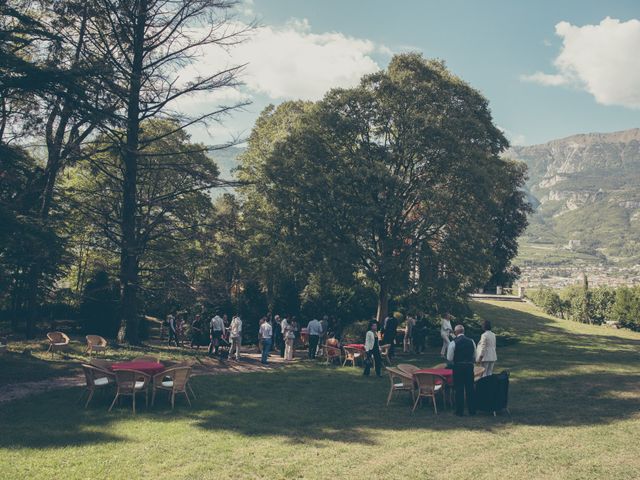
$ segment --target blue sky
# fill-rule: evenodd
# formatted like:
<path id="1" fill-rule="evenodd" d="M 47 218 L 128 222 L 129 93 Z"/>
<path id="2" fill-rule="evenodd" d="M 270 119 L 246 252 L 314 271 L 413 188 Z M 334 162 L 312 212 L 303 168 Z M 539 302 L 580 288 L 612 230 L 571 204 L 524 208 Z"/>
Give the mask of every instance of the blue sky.
<path id="1" fill-rule="evenodd" d="M 194 139 L 207 143 L 220 142 L 232 135 L 248 135 L 258 113 L 269 103 L 279 103 L 290 98 L 318 99 L 331 86 L 352 86 L 362 74 L 386 66 L 393 53 L 418 50 L 426 57 L 443 59 L 451 70 L 484 94 L 489 100 L 495 121 L 516 144 L 535 144 L 577 133 L 604 132 L 640 127 L 640 1 L 502 0 L 465 1 L 291 0 L 255 0 L 243 2 L 238 11 L 238 21 L 256 19 L 261 27 L 240 48 L 230 50 L 229 62 L 249 63 L 243 77 L 246 84 L 237 91 L 197 102 L 204 109 L 209 102 L 227 103 L 242 99 L 252 100 L 252 105 L 224 120 L 223 124 L 193 131 Z M 211 67 L 217 65 L 219 54 L 211 55 L 204 62 Z"/>

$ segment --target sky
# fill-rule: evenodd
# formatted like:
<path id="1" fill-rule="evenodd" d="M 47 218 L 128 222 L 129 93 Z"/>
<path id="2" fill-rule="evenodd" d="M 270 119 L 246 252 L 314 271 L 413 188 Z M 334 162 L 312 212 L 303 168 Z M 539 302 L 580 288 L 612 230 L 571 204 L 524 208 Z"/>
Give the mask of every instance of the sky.
<path id="1" fill-rule="evenodd" d="M 495 122 L 515 145 L 532 145 L 578 133 L 608 132 L 640 127 L 640 0 L 591 1 L 587 0 L 440 0 L 398 0 L 394 2 L 373 0 L 244 0 L 236 9 L 234 22 L 239 28 L 254 21 L 258 26 L 246 36 L 244 42 L 225 51 L 211 47 L 181 73 L 184 78 L 225 66 L 243 64 L 240 88 L 204 94 L 184 101 L 177 107 L 188 113 L 195 114 L 217 106 L 247 101 L 249 105 L 211 125 L 191 128 L 193 140 L 212 145 L 247 137 L 258 115 L 266 106 L 292 99 L 319 100 L 330 88 L 355 86 L 363 75 L 385 68 L 394 54 L 411 51 L 423 53 L 424 57 L 444 60 L 450 70 L 478 90 L 488 99 Z"/>

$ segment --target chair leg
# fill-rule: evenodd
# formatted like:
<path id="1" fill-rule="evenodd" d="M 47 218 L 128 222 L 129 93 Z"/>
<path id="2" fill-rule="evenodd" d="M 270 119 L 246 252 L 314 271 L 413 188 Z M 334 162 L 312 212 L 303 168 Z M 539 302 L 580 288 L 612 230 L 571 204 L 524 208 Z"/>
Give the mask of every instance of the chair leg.
<path id="1" fill-rule="evenodd" d="M 115 396 L 113 401 L 108 411 L 110 412 L 115 404 L 119 396 L 119 392 L 116 392 L 116 396 Z"/>
<path id="2" fill-rule="evenodd" d="M 153 407 L 155 403 L 156 391 L 155 387 L 154 389 L 153 387 L 152 393 L 152 397 L 151 406 Z"/>
<path id="3" fill-rule="evenodd" d="M 89 403 L 93 397 L 94 391 L 92 388 L 90 391 L 89 389 L 89 394 L 84 408 L 86 409 L 88 407 Z"/>
<path id="4" fill-rule="evenodd" d="M 133 413 L 135 416 L 136 412 L 136 395 L 135 388 L 132 396 L 133 398 L 132 402 L 133 408 Z"/>
<path id="5" fill-rule="evenodd" d="M 392 397 L 393 393 L 393 388 L 392 386 L 389 392 L 386 404 L 386 406 L 388 406 Z"/>
<path id="6" fill-rule="evenodd" d="M 172 410 L 174 409 L 175 397 L 175 392 L 172 391 L 171 396 L 171 404 Z"/>
<path id="7" fill-rule="evenodd" d="M 434 409 L 434 413 L 437 414 L 437 405 L 435 395 L 434 393 L 432 396 L 433 405 Z"/>
<path id="8" fill-rule="evenodd" d="M 412 413 L 414 412 L 417 407 L 418 403 L 419 403 L 421 398 L 420 394 L 418 394 L 417 398 L 416 398 L 412 409 Z"/>
<path id="9" fill-rule="evenodd" d="M 197 398 L 194 392 L 193 388 L 190 383 L 189 381 L 187 384 L 187 385 L 191 394 L 191 397 L 192 395 L 194 399 L 198 399 Z"/>
<path id="10" fill-rule="evenodd" d="M 191 407 L 191 402 L 186 390 L 186 388 L 184 392 L 184 393 L 187 400 L 189 406 Z"/>

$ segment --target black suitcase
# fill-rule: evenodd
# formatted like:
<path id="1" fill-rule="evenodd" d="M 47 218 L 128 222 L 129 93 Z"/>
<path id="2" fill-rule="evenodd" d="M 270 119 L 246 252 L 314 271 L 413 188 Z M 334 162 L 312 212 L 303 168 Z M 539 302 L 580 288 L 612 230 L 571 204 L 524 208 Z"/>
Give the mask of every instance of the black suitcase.
<path id="1" fill-rule="evenodd" d="M 505 370 L 500 373 L 481 378 L 476 384 L 476 406 L 478 410 L 490 412 L 495 416 L 497 412 L 505 411 L 510 415 L 508 408 L 508 397 L 510 372 Z"/>

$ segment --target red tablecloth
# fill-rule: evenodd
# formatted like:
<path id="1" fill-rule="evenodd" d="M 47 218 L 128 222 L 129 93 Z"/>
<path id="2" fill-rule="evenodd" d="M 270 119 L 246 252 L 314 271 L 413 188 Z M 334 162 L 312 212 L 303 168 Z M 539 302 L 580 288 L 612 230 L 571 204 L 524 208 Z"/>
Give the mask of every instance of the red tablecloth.
<path id="1" fill-rule="evenodd" d="M 421 369 L 414 372 L 415 373 L 428 373 L 438 375 L 444 377 L 446 380 L 448 385 L 453 385 L 453 370 L 449 369 L 439 369 L 431 368 L 429 369 Z"/>
<path id="2" fill-rule="evenodd" d="M 139 361 L 129 361 L 131 362 L 114 363 L 111 367 L 112 370 L 137 370 L 152 376 L 165 370 L 165 368 L 163 364 L 159 362 Z"/>
<path id="3" fill-rule="evenodd" d="M 364 344 L 345 344 L 344 347 L 356 349 L 363 351 L 365 350 L 365 348 Z"/>

